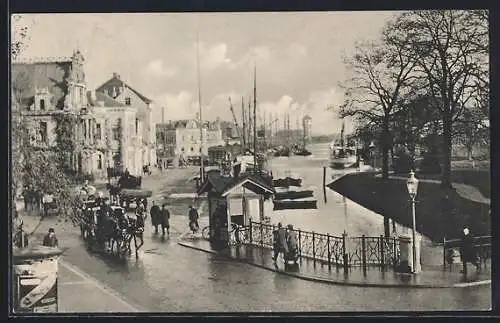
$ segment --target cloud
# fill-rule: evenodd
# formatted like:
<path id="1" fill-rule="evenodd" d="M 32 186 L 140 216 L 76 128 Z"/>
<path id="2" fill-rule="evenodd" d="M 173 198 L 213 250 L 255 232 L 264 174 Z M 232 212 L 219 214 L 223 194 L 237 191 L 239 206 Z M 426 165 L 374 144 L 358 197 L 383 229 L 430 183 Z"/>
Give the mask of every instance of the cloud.
<path id="1" fill-rule="evenodd" d="M 166 66 L 162 60 L 160 59 L 155 59 L 150 62 L 147 67 L 146 70 L 149 74 L 162 77 L 170 77 L 168 78 L 175 76 L 177 73 L 177 69 L 173 67 Z"/>
<path id="2" fill-rule="evenodd" d="M 201 42 L 200 47 L 200 67 L 204 70 L 213 70 L 222 66 L 227 66 L 232 63 L 231 59 L 227 57 L 227 50 L 228 52 L 227 44 L 223 43 L 217 43 L 211 47 L 207 48 L 205 44 Z"/>

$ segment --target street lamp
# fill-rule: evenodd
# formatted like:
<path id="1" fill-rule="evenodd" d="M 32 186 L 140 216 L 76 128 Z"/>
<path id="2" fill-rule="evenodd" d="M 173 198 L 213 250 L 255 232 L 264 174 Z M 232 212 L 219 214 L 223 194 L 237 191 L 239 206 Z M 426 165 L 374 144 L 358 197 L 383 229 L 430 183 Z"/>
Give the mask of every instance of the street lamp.
<path id="1" fill-rule="evenodd" d="M 375 155 L 374 151 L 375 145 L 373 141 L 371 141 L 369 147 L 370 157 L 372 164 L 373 171 L 375 168 L 375 161 L 374 159 Z"/>
<path id="2" fill-rule="evenodd" d="M 416 263 L 416 219 L 415 204 L 415 200 L 417 193 L 419 180 L 415 176 L 415 174 L 412 169 L 409 174 L 410 176 L 407 181 L 407 187 L 409 195 L 411 200 L 412 206 L 412 256 L 413 261 L 412 272 L 415 273 Z"/>

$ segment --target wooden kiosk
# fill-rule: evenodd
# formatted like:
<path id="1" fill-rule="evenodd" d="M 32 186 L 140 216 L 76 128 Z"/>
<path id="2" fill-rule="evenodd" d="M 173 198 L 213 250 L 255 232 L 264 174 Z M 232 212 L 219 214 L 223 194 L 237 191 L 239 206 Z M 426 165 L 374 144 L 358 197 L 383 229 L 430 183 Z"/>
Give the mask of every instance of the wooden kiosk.
<path id="1" fill-rule="evenodd" d="M 236 224 L 241 226 L 245 226 L 249 225 L 250 219 L 262 221 L 265 215 L 272 211 L 273 207 L 272 198 L 275 192 L 273 187 L 257 174 L 245 174 L 237 177 L 221 175 L 220 171 L 214 170 L 207 173 L 206 179 L 197 190 L 197 195 L 202 195 L 206 193 L 208 196 L 209 216 L 210 240 L 214 248 L 223 248 L 227 247 L 230 239 L 231 224 Z"/>

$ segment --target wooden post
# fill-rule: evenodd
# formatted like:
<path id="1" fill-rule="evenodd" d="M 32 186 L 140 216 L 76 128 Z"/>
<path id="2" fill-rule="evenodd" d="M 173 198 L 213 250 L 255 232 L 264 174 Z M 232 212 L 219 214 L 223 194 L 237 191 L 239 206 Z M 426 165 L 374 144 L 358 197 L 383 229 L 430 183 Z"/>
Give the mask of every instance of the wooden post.
<path id="1" fill-rule="evenodd" d="M 301 260 L 301 231 L 299 228 L 298 233 L 298 239 L 299 253 L 299 257 Z"/>
<path id="2" fill-rule="evenodd" d="M 323 169 L 323 186 L 324 200 L 325 204 L 327 203 L 326 186 L 326 166 L 324 166 Z"/>
<path id="3" fill-rule="evenodd" d="M 384 267 L 385 267 L 385 255 L 384 244 L 385 246 L 384 240 L 384 236 L 382 235 L 380 235 L 379 242 L 380 250 L 380 254 L 381 266 Z"/>
<path id="4" fill-rule="evenodd" d="M 331 267 L 331 257 L 330 240 L 330 236 L 331 235 L 327 234 L 327 243 L 328 259 L 328 266 L 330 270 Z"/>
<path id="5" fill-rule="evenodd" d="M 362 263 L 363 271 L 366 271 L 366 239 L 365 235 L 362 235 Z"/>
<path id="6" fill-rule="evenodd" d="M 249 243 L 251 246 L 253 242 L 252 231 L 252 220 L 250 220 L 249 223 Z"/>

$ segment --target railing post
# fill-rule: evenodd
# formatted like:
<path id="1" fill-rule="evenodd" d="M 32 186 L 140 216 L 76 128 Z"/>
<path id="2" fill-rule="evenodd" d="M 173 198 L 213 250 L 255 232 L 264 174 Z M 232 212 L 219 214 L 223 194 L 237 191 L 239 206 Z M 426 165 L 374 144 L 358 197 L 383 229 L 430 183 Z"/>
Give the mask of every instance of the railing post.
<path id="1" fill-rule="evenodd" d="M 342 246 L 343 260 L 343 264 L 344 272 L 347 273 L 348 271 L 349 263 L 348 254 L 346 248 L 346 239 L 347 235 L 348 234 L 344 233 L 342 235 Z"/>
<path id="2" fill-rule="evenodd" d="M 397 242 L 396 237 L 394 237 L 392 238 L 393 242 L 393 260 L 393 266 L 395 266 L 397 265 L 399 261 L 397 251 Z"/>
<path id="3" fill-rule="evenodd" d="M 299 228 L 298 233 L 298 238 L 299 242 L 298 240 L 299 253 L 299 257 L 301 260 L 301 248 L 302 250 L 301 245 L 301 231 Z"/>
<path id="4" fill-rule="evenodd" d="M 330 240 L 330 236 L 331 235 L 327 234 L 327 250 L 328 262 L 328 266 L 330 270 L 331 268 L 331 257 Z"/>
<path id="5" fill-rule="evenodd" d="M 362 236 L 362 262 L 363 270 L 366 270 L 366 240 L 364 233 Z"/>
<path id="6" fill-rule="evenodd" d="M 447 270 L 446 269 L 446 237 L 443 237 L 443 271 Z"/>
<path id="7" fill-rule="evenodd" d="M 261 222 L 259 223 L 260 229 L 260 243 L 262 249 L 263 247 L 264 240 L 263 233 L 263 223 Z"/>
<path id="8" fill-rule="evenodd" d="M 384 249 L 385 245 L 384 236 L 382 235 L 381 234 L 379 239 L 380 253 L 380 258 L 381 266 L 384 267 L 385 267 L 385 251 Z"/>
<path id="9" fill-rule="evenodd" d="M 316 257 L 314 256 L 316 256 L 315 243 L 315 233 L 316 232 L 312 231 L 312 238 L 313 254 L 313 260 L 316 261 Z"/>

